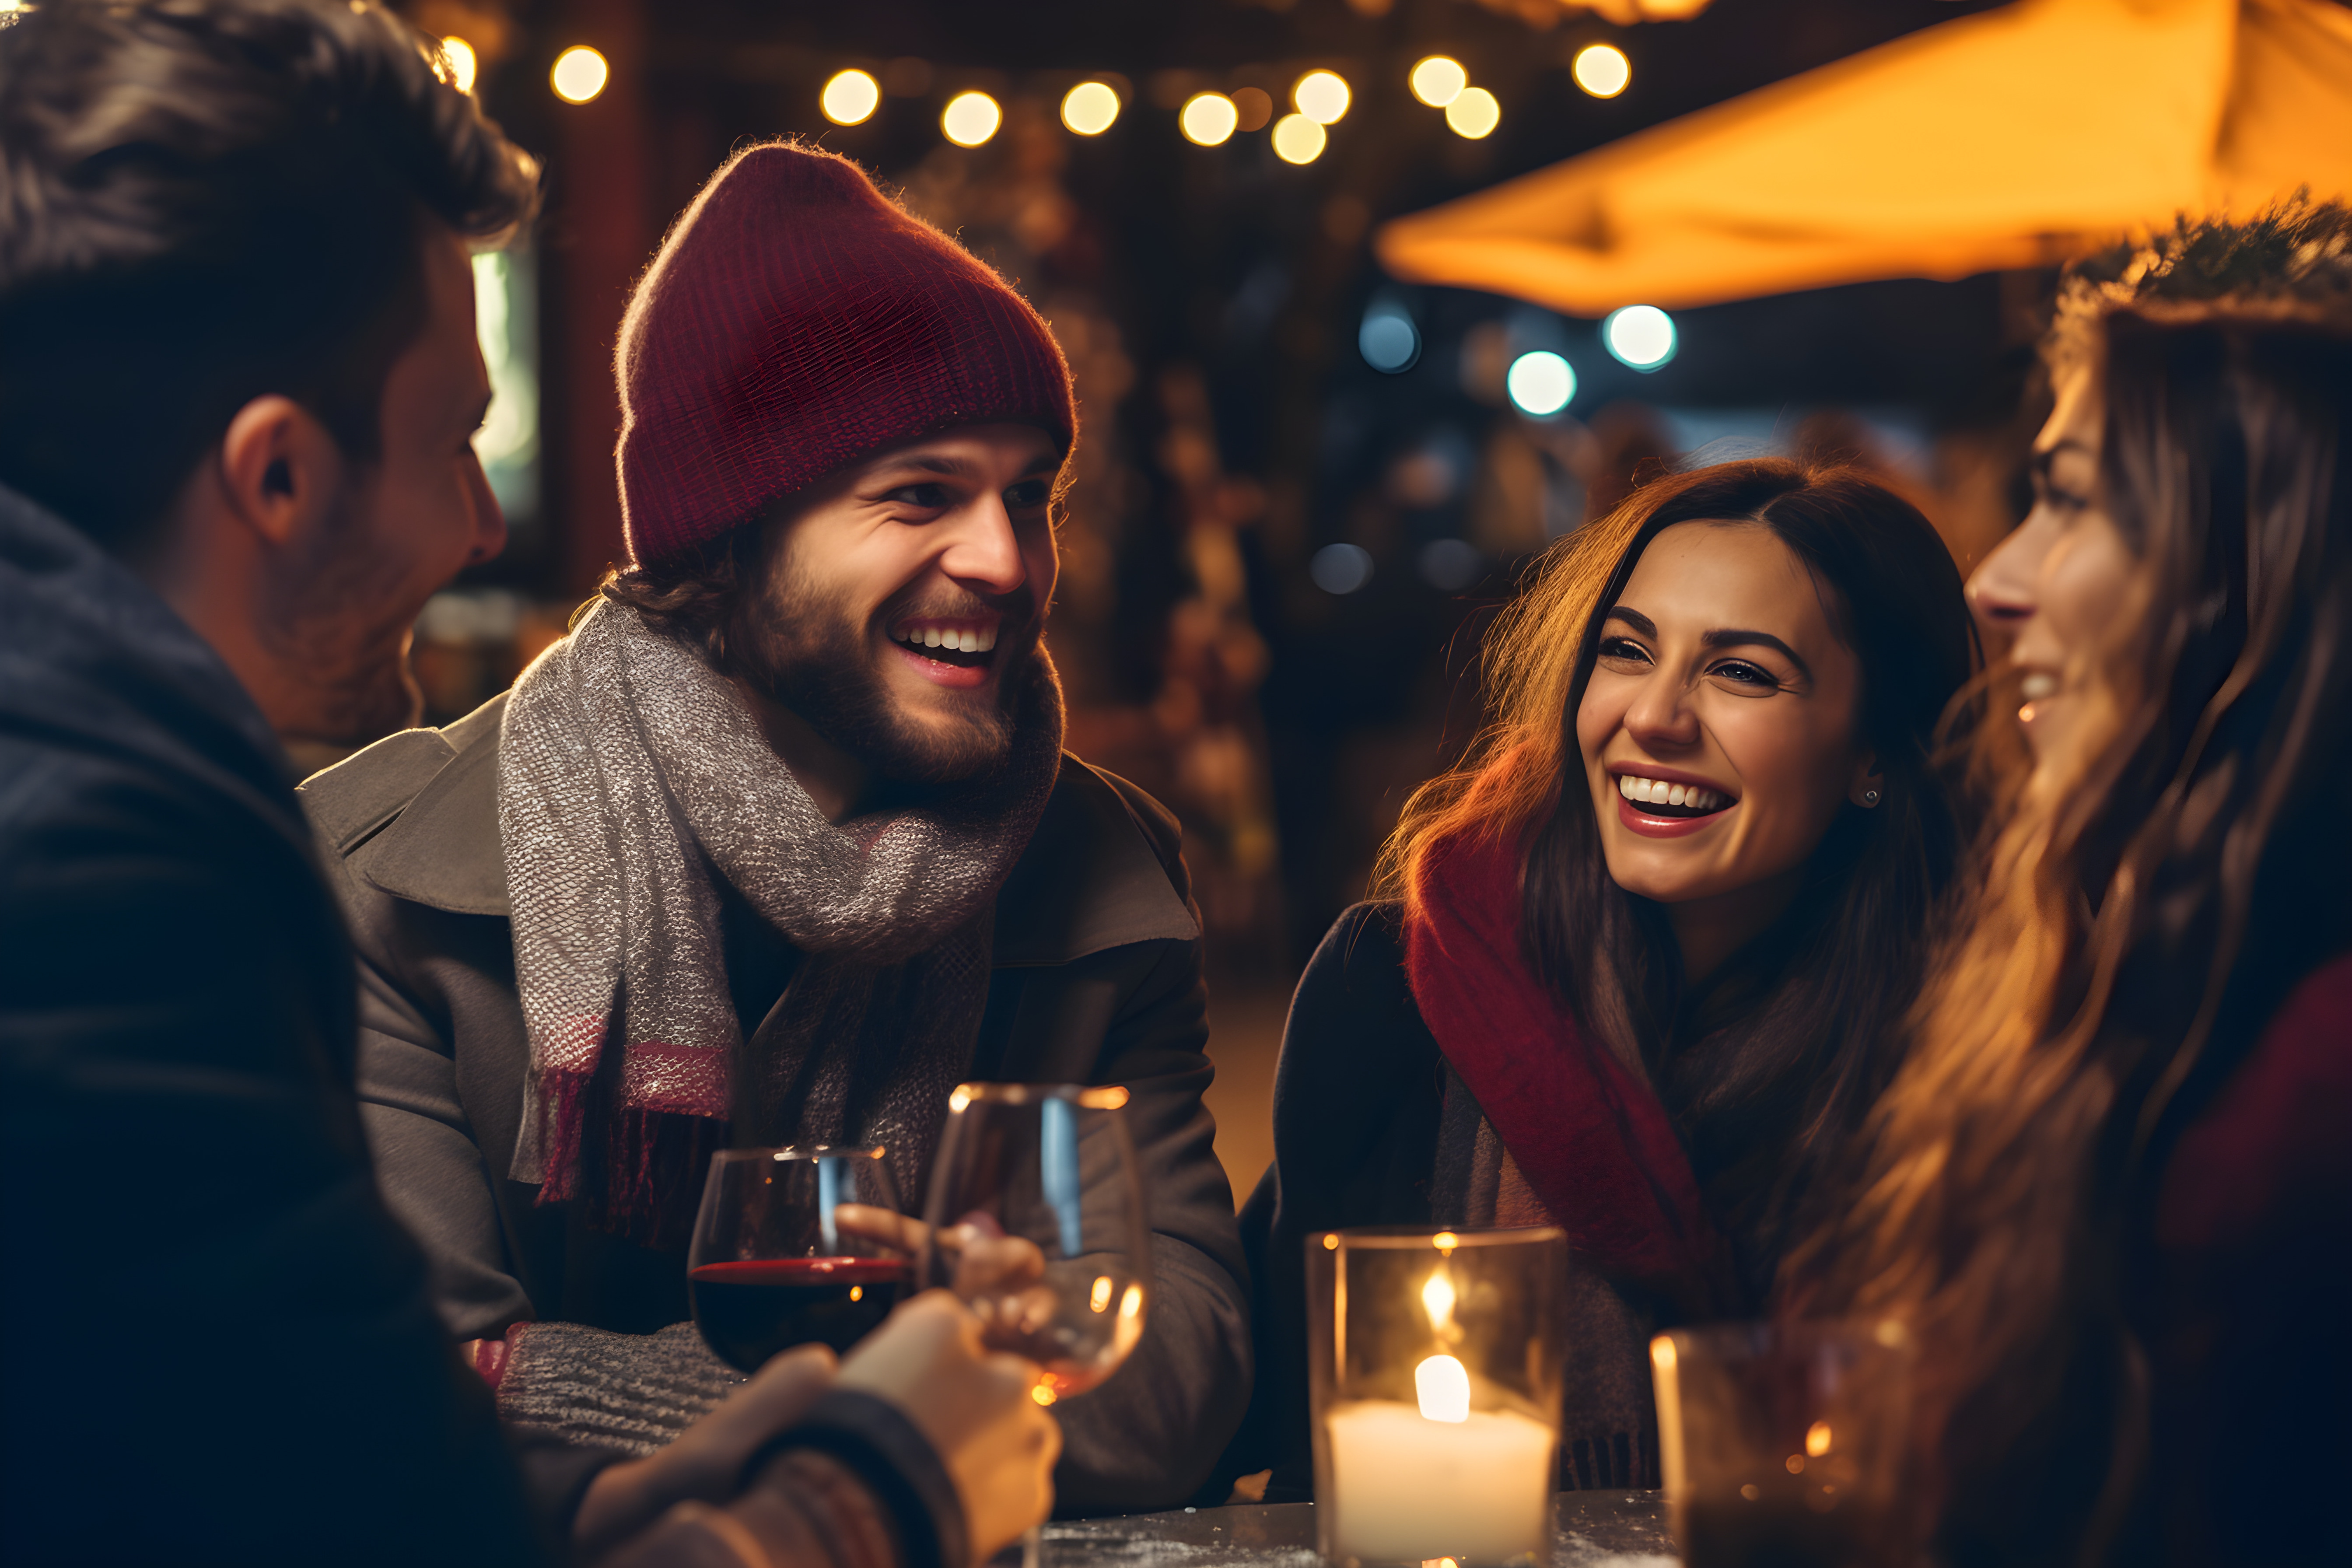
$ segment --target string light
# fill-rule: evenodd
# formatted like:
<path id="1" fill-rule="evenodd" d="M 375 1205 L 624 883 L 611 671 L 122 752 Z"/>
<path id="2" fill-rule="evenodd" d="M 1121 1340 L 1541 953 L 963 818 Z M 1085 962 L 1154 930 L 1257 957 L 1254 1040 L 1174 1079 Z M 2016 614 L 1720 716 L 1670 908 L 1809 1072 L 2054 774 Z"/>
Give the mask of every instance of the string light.
<path id="1" fill-rule="evenodd" d="M 1467 71 L 1460 63 L 1450 57 L 1436 55 L 1423 58 L 1413 67 L 1409 78 L 1409 87 L 1418 100 L 1430 107 L 1443 109 L 1451 104 L 1468 85 Z"/>
<path id="2" fill-rule="evenodd" d="M 1309 163 L 1321 154 L 1327 144 L 1327 134 L 1322 124 L 1302 113 L 1283 116 L 1273 127 L 1271 140 L 1276 154 L 1286 162 L 1299 165 Z"/>
<path id="3" fill-rule="evenodd" d="M 1222 93 L 1203 92 L 1193 96 L 1185 102 L 1180 112 L 1180 128 L 1187 139 L 1201 146 L 1217 146 L 1230 139 L 1238 125 L 1239 112 L 1234 101 Z"/>
<path id="4" fill-rule="evenodd" d="M 1604 320 L 1601 335 L 1612 354 L 1631 368 L 1646 372 L 1660 368 L 1674 357 L 1677 349 L 1677 331 L 1671 317 L 1664 310 L 1650 305 L 1633 305 L 1617 310 Z"/>
<path id="5" fill-rule="evenodd" d="M 1447 104 L 1444 110 L 1447 125 L 1457 134 L 1470 140 L 1484 139 L 1498 126 L 1500 118 L 1499 102 L 1484 88 L 1471 87 L 1465 89 Z"/>
<path id="6" fill-rule="evenodd" d="M 943 132 L 950 141 L 965 147 L 978 147 L 992 138 L 1002 123 L 1002 110 L 995 100 L 985 92 L 969 89 L 950 99 L 942 113 L 941 123 Z"/>
<path id="7" fill-rule="evenodd" d="M 1586 47 L 1575 56 L 1572 64 L 1572 76 L 1578 86 L 1590 95 L 1603 99 L 1612 98 L 1622 92 L 1630 83 L 1631 74 L 1630 61 L 1621 49 L 1608 44 L 1597 43 Z"/>
<path id="8" fill-rule="evenodd" d="M 1520 411 L 1534 417 L 1548 417 L 1563 410 L 1573 398 L 1577 384 L 1573 369 L 1560 354 L 1548 351 L 1537 351 L 1523 354 L 1511 363 L 1505 381 L 1509 399 Z"/>
<path id="9" fill-rule="evenodd" d="M 473 91 L 478 70 L 478 58 L 476 51 L 465 38 L 452 36 L 441 39 L 442 58 L 446 70 L 446 79 L 461 92 L 469 94 Z"/>
<path id="10" fill-rule="evenodd" d="M 568 103 L 583 104 L 594 100 L 606 88 L 611 71 L 605 58 L 594 48 L 581 44 L 565 49 L 555 58 L 549 79 L 555 93 Z"/>
<path id="11" fill-rule="evenodd" d="M 882 99 L 879 80 L 863 69 L 843 69 L 826 81 L 821 94 L 820 106 L 827 120 L 845 126 L 861 124 L 876 112 Z"/>
<path id="12" fill-rule="evenodd" d="M 1090 80 L 1077 84 L 1063 98 L 1060 115 L 1065 125 L 1075 133 L 1088 136 L 1101 134 L 1115 122 L 1121 109 L 1117 91 L 1107 83 Z"/>
<path id="13" fill-rule="evenodd" d="M 1319 125 L 1334 124 L 1346 114 L 1352 98 L 1346 80 L 1334 72 L 1318 69 L 1307 73 L 1294 85 L 1292 99 L 1300 115 Z"/>

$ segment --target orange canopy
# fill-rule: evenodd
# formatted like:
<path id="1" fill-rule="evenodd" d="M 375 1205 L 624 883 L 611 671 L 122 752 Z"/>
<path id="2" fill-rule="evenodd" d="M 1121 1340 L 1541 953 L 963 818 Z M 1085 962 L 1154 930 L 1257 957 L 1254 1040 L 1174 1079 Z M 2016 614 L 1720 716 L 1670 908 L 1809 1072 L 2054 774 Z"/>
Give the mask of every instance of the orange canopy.
<path id="1" fill-rule="evenodd" d="M 1381 228 L 1376 253 L 1400 279 L 1486 289 L 1589 316 L 1637 301 L 1674 308 L 1861 280 L 1912 276 L 1950 279 L 1983 270 L 2045 264 L 2121 230 L 2168 224 L 2180 211 L 2246 214 L 2304 185 L 2319 198 L 2352 195 L 2352 12 L 2327 0 L 2022 0 L 2006 8 L 1943 24 Z"/>

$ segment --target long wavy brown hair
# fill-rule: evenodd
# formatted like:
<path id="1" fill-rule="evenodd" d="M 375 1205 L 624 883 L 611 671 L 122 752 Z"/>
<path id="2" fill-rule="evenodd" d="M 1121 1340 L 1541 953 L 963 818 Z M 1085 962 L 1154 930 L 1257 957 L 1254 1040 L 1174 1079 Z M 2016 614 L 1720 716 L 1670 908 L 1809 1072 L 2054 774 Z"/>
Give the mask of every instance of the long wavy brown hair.
<path id="1" fill-rule="evenodd" d="M 2099 1557 L 2127 1502 L 2146 1426 L 2146 1372 L 2131 1328 L 2132 1253 L 2165 1149 L 2184 1117 L 2244 1053 L 2294 982 L 2347 944 L 2352 856 L 2340 806 L 2352 714 L 2352 214 L 2294 207 L 2249 228 L 2200 224 L 2076 268 L 2051 348 L 2057 372 L 2097 374 L 2106 393 L 2100 500 L 2138 561 L 2102 646 L 2084 656 L 2087 710 L 2069 754 L 2028 770 L 2010 723 L 2017 689 L 2000 675 L 1972 754 L 1973 774 L 1993 801 L 1972 875 L 1920 1005 L 1912 1050 L 1870 1121 L 1858 1178 L 1831 1223 L 1793 1251 L 1787 1274 L 1790 1300 L 1805 1311 L 1895 1310 L 1912 1319 L 1924 1344 L 1917 1393 L 1921 1442 L 1953 1511 L 2030 1472 L 2042 1498 L 1998 1497 L 1984 1518 L 2071 1507 L 2073 1539 L 2053 1556 Z M 2088 1402 L 2100 1407 L 2074 1475 L 2049 1436 Z"/>
<path id="2" fill-rule="evenodd" d="M 1751 1290 L 1760 1292 L 1778 1258 L 1787 1215 L 1886 1079 L 1892 1041 L 1924 968 L 1928 910 L 1950 878 L 1961 835 L 1930 756 L 1937 719 L 1972 671 L 1976 647 L 1956 567 L 1930 524 L 1907 502 L 1853 468 L 1756 458 L 1660 478 L 1551 548 L 1491 631 L 1483 652 L 1491 721 L 1463 763 L 1414 794 L 1385 850 L 1377 886 L 1412 909 L 1424 860 L 1441 840 L 1469 834 L 1524 843 L 1522 932 L 1531 965 L 1612 1052 L 1656 1086 L 1687 1141 L 1714 1216 L 1730 1234 Z M 1692 996 L 1663 907 L 1622 890 L 1609 876 L 1575 736 L 1575 715 L 1596 663 L 1603 607 L 1616 603 L 1650 542 L 1669 527 L 1690 521 L 1748 521 L 1769 530 L 1809 569 L 1863 675 L 1857 725 L 1885 776 L 1878 809 L 1844 808 L 1808 863 L 1805 888 L 1777 928 Z"/>

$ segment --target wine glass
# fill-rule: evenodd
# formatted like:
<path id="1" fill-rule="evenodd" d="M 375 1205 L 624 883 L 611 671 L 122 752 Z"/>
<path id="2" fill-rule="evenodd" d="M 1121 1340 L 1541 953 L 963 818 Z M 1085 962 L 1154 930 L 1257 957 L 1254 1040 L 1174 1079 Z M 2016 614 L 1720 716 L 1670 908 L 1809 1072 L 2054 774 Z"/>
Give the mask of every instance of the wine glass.
<path id="1" fill-rule="evenodd" d="M 712 1156 L 690 1246 L 688 1274 L 694 1319 L 706 1342 L 723 1361 L 750 1374 L 781 1351 L 814 1340 L 844 1352 L 889 1314 L 908 1279 L 908 1258 L 880 1242 L 835 1223 L 835 1210 L 843 1204 L 863 1204 L 896 1212 L 899 1205 L 879 1148 L 815 1145 L 805 1148 L 727 1150 Z"/>
<path id="2" fill-rule="evenodd" d="M 1046 1406 L 1095 1387 L 1115 1373 L 1141 1338 L 1151 1286 L 1150 1230 L 1137 1158 L 1122 1110 L 1129 1097 L 1124 1088 L 966 1082 L 954 1090 L 929 1184 L 919 1276 L 926 1286 L 950 1288 L 979 1318 L 987 1346 L 1023 1356 L 1039 1370 L 1032 1397 Z M 1033 1527 L 1023 1542 L 1024 1563 L 1036 1568 L 1041 1534 Z"/>

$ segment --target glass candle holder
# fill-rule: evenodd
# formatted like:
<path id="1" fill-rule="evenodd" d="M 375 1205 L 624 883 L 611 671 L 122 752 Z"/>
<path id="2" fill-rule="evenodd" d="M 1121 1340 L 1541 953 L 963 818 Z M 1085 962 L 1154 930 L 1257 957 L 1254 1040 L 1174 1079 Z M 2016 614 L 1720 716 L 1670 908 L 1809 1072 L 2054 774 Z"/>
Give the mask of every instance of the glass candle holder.
<path id="1" fill-rule="evenodd" d="M 1343 1564 L 1427 1563 L 1448 1558 L 1460 1568 L 1547 1560 L 1562 1397 L 1560 1312 L 1567 1264 L 1565 1235 L 1555 1226 L 1461 1232 L 1378 1228 L 1325 1233 L 1307 1238 L 1311 1406 L 1318 1546 L 1325 1557 Z"/>
<path id="2" fill-rule="evenodd" d="M 1831 1568 L 1874 1568 L 1907 1563 L 1908 1534 L 1898 1506 L 1907 1441 L 1912 1341 L 1899 1321 L 1742 1323 L 1664 1332 L 1651 1342 L 1663 1469 L 1671 1525 L 1687 1568 L 1743 1568 L 1755 1564 L 1805 1563 Z"/>

